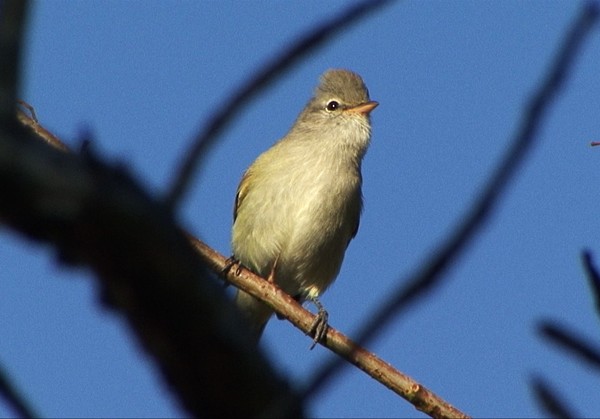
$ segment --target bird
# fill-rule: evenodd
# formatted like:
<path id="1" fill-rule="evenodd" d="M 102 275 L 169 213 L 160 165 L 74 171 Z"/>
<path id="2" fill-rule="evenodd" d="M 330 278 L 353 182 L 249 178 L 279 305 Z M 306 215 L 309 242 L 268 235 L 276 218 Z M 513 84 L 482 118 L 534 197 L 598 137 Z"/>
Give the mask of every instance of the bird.
<path id="1" fill-rule="evenodd" d="M 370 99 L 368 90 L 360 75 L 346 69 L 330 69 L 323 73 L 312 97 L 305 106 L 286 135 L 259 156 L 244 173 L 237 189 L 231 238 L 232 260 L 274 283 L 301 303 L 311 301 L 319 310 L 311 331 L 315 333 L 313 346 L 326 335 L 328 313 L 318 299 L 334 281 L 339 273 L 347 246 L 357 233 L 363 205 L 361 164 L 371 141 L 370 113 L 379 103 Z M 268 321 L 274 312 L 271 308 L 243 290 L 238 289 L 234 300 L 237 307 L 248 320 L 252 337 L 258 342 Z"/>

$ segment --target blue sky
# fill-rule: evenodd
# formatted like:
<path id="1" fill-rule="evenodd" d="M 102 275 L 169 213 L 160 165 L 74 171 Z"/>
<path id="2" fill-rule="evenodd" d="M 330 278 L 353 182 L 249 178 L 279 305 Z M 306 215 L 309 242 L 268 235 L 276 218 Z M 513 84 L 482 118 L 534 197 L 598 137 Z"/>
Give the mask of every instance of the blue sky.
<path id="1" fill-rule="evenodd" d="M 582 4 L 578 2 L 464 1 L 396 2 L 353 27 L 310 56 L 245 109 L 215 147 L 181 207 L 180 224 L 228 256 L 233 197 L 241 174 L 257 155 L 283 136 L 310 96 L 321 72 L 332 67 L 350 68 L 362 75 L 379 107 L 372 112 L 373 141 L 363 165 L 365 206 L 358 235 L 349 247 L 341 274 L 322 300 L 329 312 L 331 325 L 351 336 L 399 283 L 426 260 L 466 212 L 517 130 L 525 102 L 541 81 L 565 31 Z M 368 348 L 463 411 L 478 417 L 540 417 L 527 383 L 533 372 L 549 379 L 583 416 L 598 416 L 597 374 L 541 340 L 534 330 L 540 319 L 551 318 L 588 337 L 598 337 L 598 321 L 580 261 L 581 249 L 588 248 L 600 259 L 600 219 L 598 211 L 600 149 L 589 148 L 589 141 L 600 140 L 600 32 L 597 28 L 583 49 L 571 78 L 541 128 L 539 141 L 491 219 L 430 298 L 391 323 Z M 229 94 L 262 64 L 306 30 L 344 8 L 347 2 L 217 1 L 76 2 L 35 2 L 29 25 L 22 98 L 34 106 L 42 124 L 73 146 L 86 129 L 94 133 L 94 146 L 106 159 L 126 163 L 142 183 L 157 194 L 164 193 L 192 138 L 214 110 L 226 106 Z M 0 295 L 0 361 L 42 416 L 53 417 L 177 417 L 183 414 L 119 317 L 102 309 L 90 271 L 59 266 L 53 251 L 3 229 L 0 241 L 2 291 Z M 308 405 L 309 414 L 321 417 L 423 417 L 413 407 L 360 371 L 350 366 Z M 321 346 L 309 352 L 310 341 L 287 322 L 271 320 L 262 345 L 278 368 L 299 386 L 332 355 Z M 0 403 L 0 417 L 12 414 Z"/>

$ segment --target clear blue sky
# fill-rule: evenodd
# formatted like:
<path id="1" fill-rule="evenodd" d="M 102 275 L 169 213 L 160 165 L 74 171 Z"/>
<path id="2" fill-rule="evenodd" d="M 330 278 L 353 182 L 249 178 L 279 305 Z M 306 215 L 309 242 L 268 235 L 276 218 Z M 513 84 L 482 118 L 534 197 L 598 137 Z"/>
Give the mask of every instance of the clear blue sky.
<path id="1" fill-rule="evenodd" d="M 387 295 L 430 254 L 463 215 L 503 153 L 518 126 L 525 102 L 543 77 L 565 30 L 579 10 L 579 2 L 503 1 L 397 2 L 362 22 L 313 54 L 243 112 L 214 149 L 180 210 L 182 225 L 228 256 L 233 197 L 240 176 L 253 159 L 286 132 L 312 92 L 321 72 L 332 67 L 349 68 L 361 74 L 379 106 L 373 113 L 373 142 L 363 165 L 365 206 L 359 233 L 350 246 L 340 276 L 322 300 L 330 313 L 330 324 L 351 336 Z M 492 219 L 431 298 L 394 321 L 368 348 L 470 415 L 491 417 L 542 416 L 533 401 L 526 381 L 533 372 L 547 377 L 583 416 L 599 415 L 598 376 L 539 339 L 534 327 L 541 318 L 555 319 L 590 337 L 598 337 L 598 323 L 579 258 L 582 248 L 591 248 L 600 262 L 599 151 L 588 146 L 590 140 L 600 140 L 600 32 L 598 28 L 580 55 L 576 69 L 541 130 L 541 138 Z M 73 146 L 84 129 L 94 133 L 96 147 L 108 160 L 125 162 L 142 182 L 158 193 L 164 192 L 194 133 L 214 110 L 228 106 L 226 98 L 249 74 L 298 35 L 346 6 L 346 1 L 308 2 L 257 1 L 35 2 L 29 26 L 22 98 L 34 106 L 42 123 Z M 183 415 L 155 371 L 118 317 L 100 308 L 95 282 L 87 270 L 60 267 L 52 249 L 31 243 L 5 229 L 1 234 L 0 361 L 39 412 L 48 417 L 113 416 L 146 417 Z M 322 417 L 422 417 L 413 407 L 357 369 L 349 367 L 308 406 L 310 415 Z M 262 345 L 292 382 L 301 384 L 332 355 L 321 346 L 309 352 L 310 340 L 286 322 L 271 320 Z M 12 413 L 0 403 L 0 417 Z"/>

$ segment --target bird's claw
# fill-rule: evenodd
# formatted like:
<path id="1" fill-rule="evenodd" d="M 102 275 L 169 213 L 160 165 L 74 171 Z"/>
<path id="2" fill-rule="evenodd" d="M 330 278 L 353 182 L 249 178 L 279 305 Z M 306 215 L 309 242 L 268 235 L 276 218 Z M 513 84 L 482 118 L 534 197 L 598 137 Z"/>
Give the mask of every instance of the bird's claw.
<path id="1" fill-rule="evenodd" d="M 222 270 L 223 275 L 227 275 L 232 268 L 237 265 L 235 272 L 235 275 L 238 276 L 241 274 L 242 265 L 240 261 L 234 256 L 232 254 L 232 256 L 228 258 L 225 262 L 225 266 Z"/>
<path id="2" fill-rule="evenodd" d="M 309 349 L 311 350 L 315 347 L 317 343 L 323 341 L 326 336 L 329 325 L 328 324 L 328 313 L 317 299 L 315 298 L 310 300 L 314 303 L 318 310 L 317 314 L 309 329 L 308 334 L 313 336 L 313 342 Z"/>

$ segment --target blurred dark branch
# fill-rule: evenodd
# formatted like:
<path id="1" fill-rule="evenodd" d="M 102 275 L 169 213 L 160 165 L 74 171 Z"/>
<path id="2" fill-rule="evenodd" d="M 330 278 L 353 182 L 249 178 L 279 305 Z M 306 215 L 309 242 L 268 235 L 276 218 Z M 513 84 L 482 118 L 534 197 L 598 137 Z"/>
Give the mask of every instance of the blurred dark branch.
<path id="1" fill-rule="evenodd" d="M 537 133 L 553 101 L 564 84 L 580 49 L 598 17 L 598 11 L 595 4 L 587 3 L 566 34 L 561 47 L 550 69 L 548 76 L 532 97 L 526 107 L 521 124 L 516 133 L 509 149 L 499 166 L 490 178 L 486 187 L 452 235 L 439 248 L 432 258 L 407 279 L 399 279 L 398 284 L 406 284 L 391 292 L 392 298 L 382 304 L 378 310 L 359 331 L 357 341 L 361 346 L 374 339 L 392 319 L 428 294 L 441 283 L 442 276 L 456 261 L 493 213 L 513 177 L 538 138 Z M 343 364 L 339 359 L 334 359 L 316 374 L 308 383 L 303 397 L 309 397 L 324 385 Z"/>
<path id="2" fill-rule="evenodd" d="M 22 112 L 15 118 L 21 36 L 22 0 L 0 2 L 0 162 L 0 219 L 3 225 L 37 242 L 53 246 L 64 264 L 88 266 L 96 275 L 99 293 L 105 306 L 123 316 L 146 352 L 154 358 L 171 390 L 189 415 L 200 417 L 247 417 L 263 415 L 281 416 L 285 413 L 292 417 L 301 416 L 301 408 L 286 382 L 279 377 L 261 353 L 254 348 L 241 318 L 226 297 L 222 286 L 215 281 L 175 222 L 171 212 L 162 201 L 153 198 L 120 166 L 103 162 L 90 151 L 79 155 L 57 150 L 56 141 L 50 141 L 38 124 Z M 277 409 L 283 399 L 286 403 L 286 412 Z"/>
<path id="3" fill-rule="evenodd" d="M 600 348 L 594 347 L 593 343 L 584 339 L 584 338 L 577 336 L 572 332 L 563 327 L 558 326 L 556 323 L 549 321 L 543 321 L 538 327 L 539 333 L 545 338 L 574 355 L 585 361 L 590 365 L 600 370 Z"/>
<path id="4" fill-rule="evenodd" d="M 7 90 L 0 92 L 0 115 L 12 115 L 17 99 L 18 84 L 19 78 L 18 72 L 20 68 L 23 34 L 25 30 L 28 1 L 24 0 L 6 0 L 0 3 L 0 57 L 4 58 L 0 63 L 0 87 Z"/>
<path id="5" fill-rule="evenodd" d="M 537 402 L 548 417 L 557 418 L 577 418 L 582 416 L 574 414 L 564 401 L 562 401 L 558 395 L 549 385 L 546 381 L 538 377 L 533 377 L 530 384 Z"/>
<path id="6" fill-rule="evenodd" d="M 570 354 L 589 364 L 589 365 L 600 370 L 600 348 L 590 341 L 582 337 L 576 335 L 566 327 L 563 327 L 552 321 L 548 320 L 544 320 L 537 326 L 537 330 L 540 335 L 551 343 L 565 350 Z M 537 378 L 532 382 L 532 386 L 542 410 L 554 417 L 579 417 L 581 416 L 570 413 L 570 409 L 559 399 L 558 395 L 555 391 L 551 391 L 549 387 L 541 378 Z M 592 256 L 589 251 L 585 251 L 582 256 L 583 262 L 595 299 L 596 310 L 600 313 L 599 294 L 600 284 L 598 272 L 593 263 Z"/>
<path id="7" fill-rule="evenodd" d="M 225 295 L 222 287 L 213 279 L 163 204 L 146 194 L 122 168 L 103 163 L 88 152 L 84 156 L 53 150 L 24 129 L 11 131 L 0 125 L 0 217 L 4 224 L 34 240 L 52 245 L 64 263 L 89 266 L 97 275 L 99 291 L 105 305 L 124 316 L 144 348 L 155 359 L 171 389 L 191 416 L 255 417 L 270 407 L 278 400 L 289 399 L 290 387 L 277 376 L 262 354 L 254 350 L 241 320 Z M 291 416 L 300 414 L 298 409 Z"/>
<path id="8" fill-rule="evenodd" d="M 0 124 L 10 123 L 11 117 L 7 114 L 13 114 L 17 96 L 18 71 L 20 67 L 23 34 L 25 30 L 28 2 L 21 0 L 8 0 L 0 3 L 0 57 L 6 57 L 6 61 L 0 60 L 0 108 Z M 4 371 L 0 370 L 0 394 L 17 415 L 28 418 L 36 416 L 28 405 L 28 403 L 18 392 L 8 376 Z"/>
<path id="9" fill-rule="evenodd" d="M 582 256 L 583 262 L 587 277 L 591 287 L 593 296 L 594 298 L 597 315 L 600 316 L 600 275 L 597 269 L 594 264 L 593 257 L 589 251 L 584 251 Z"/>
<path id="10" fill-rule="evenodd" d="M 310 52 L 312 52 L 352 25 L 362 20 L 370 13 L 391 1 L 387 0 L 366 0 L 355 4 L 336 16 L 304 34 L 292 45 L 282 52 L 256 72 L 241 88 L 235 91 L 231 97 L 218 102 L 227 105 L 217 107 L 217 113 L 209 118 L 206 126 L 193 141 L 191 148 L 185 152 L 165 199 L 169 207 L 175 208 L 202 162 L 220 134 L 251 100 L 261 91 L 274 83 Z"/>
<path id="11" fill-rule="evenodd" d="M 24 418 L 34 418 L 39 417 L 28 404 L 28 403 L 19 393 L 6 373 L 0 367 L 0 393 L 5 399 L 10 407 L 13 409 L 16 416 Z"/>

